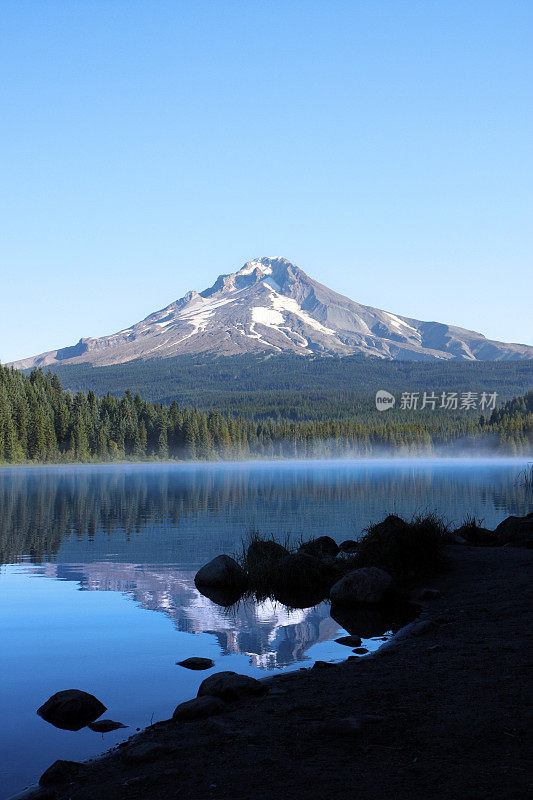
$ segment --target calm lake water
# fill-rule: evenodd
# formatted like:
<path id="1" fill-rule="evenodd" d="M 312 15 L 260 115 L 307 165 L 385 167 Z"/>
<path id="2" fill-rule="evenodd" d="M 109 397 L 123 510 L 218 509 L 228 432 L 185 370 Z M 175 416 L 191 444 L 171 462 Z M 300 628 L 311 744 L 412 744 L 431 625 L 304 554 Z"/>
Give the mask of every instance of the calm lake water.
<path id="1" fill-rule="evenodd" d="M 435 511 L 457 525 L 468 512 L 493 527 L 509 514 L 527 514 L 533 507 L 517 475 L 525 463 L 520 461 L 392 461 L 54 467 L 0 468 L 0 799 L 31 785 L 56 758 L 78 760 L 95 756 L 153 721 L 168 718 L 178 703 L 195 696 L 199 683 L 213 671 L 234 670 L 258 677 L 311 665 L 315 659 L 342 660 L 352 652 L 333 640 L 346 632 L 330 618 L 328 605 L 293 611 L 274 603 L 246 604 L 229 613 L 196 592 L 193 580 L 196 570 L 214 555 L 239 552 L 241 540 L 253 529 L 280 537 L 312 537 L 327 533 L 338 541 L 359 536 L 366 525 L 392 513 L 410 517 L 414 512 Z M 78 732 L 59 731 L 39 718 L 34 711 L 52 694 L 64 688 L 78 688 L 93 693 L 109 708 L 104 717 L 121 721 L 130 727 L 103 736 L 85 728 Z M 189 672 L 174 663 L 191 655 L 210 656 L 217 664 L 207 672 Z M 362 642 L 370 651 L 380 645 L 385 631 Z"/>

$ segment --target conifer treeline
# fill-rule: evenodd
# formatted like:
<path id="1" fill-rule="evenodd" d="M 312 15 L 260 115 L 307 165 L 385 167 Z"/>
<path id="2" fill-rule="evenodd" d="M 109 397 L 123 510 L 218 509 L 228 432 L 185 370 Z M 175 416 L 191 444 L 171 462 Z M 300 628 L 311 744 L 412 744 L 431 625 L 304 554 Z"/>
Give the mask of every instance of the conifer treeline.
<path id="1" fill-rule="evenodd" d="M 296 421 L 288 419 L 271 419 L 261 420 L 214 411 L 191 410 L 174 402 L 169 406 L 148 402 L 128 391 L 120 398 L 109 394 L 99 399 L 94 392 L 72 394 L 63 390 L 57 375 L 35 370 L 28 375 L 0 365 L 0 462 L 78 462 L 180 458 L 205 460 L 216 458 L 335 456 L 378 451 L 382 448 L 403 447 L 415 452 L 443 445 L 477 448 L 488 447 L 509 453 L 525 452 L 531 448 L 533 429 L 533 392 L 508 402 L 504 407 L 493 412 L 491 418 L 454 417 L 441 413 L 403 420 L 384 418 L 382 423 L 357 417 L 341 420 L 334 418 L 317 421 Z"/>

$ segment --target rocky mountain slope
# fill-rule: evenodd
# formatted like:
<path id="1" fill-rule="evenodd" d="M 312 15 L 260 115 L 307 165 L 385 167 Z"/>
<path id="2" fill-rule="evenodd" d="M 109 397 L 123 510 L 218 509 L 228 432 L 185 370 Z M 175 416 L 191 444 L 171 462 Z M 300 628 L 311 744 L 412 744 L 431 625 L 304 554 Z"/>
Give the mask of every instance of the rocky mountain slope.
<path id="1" fill-rule="evenodd" d="M 212 287 L 200 293 L 193 291 L 134 325 L 115 334 L 98 338 L 83 338 L 75 345 L 14 362 L 15 367 L 23 369 L 38 366 L 87 363 L 98 365 L 118 364 L 137 359 L 165 358 L 185 354 L 207 353 L 229 355 L 263 351 L 272 353 L 293 352 L 305 356 L 362 354 L 390 359 L 417 360 L 441 359 L 482 360 L 533 359 L 533 346 L 503 343 L 486 339 L 482 334 L 437 322 L 425 322 L 359 304 L 323 286 L 286 259 L 265 257 L 247 262 L 237 273 L 219 276 Z"/>

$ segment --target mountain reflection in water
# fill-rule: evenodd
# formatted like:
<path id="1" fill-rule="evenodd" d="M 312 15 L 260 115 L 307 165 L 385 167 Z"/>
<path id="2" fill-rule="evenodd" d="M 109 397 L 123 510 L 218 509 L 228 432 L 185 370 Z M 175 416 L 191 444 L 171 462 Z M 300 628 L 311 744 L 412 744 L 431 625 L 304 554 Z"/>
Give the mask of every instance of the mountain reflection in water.
<path id="1" fill-rule="evenodd" d="M 239 654 L 248 656 L 251 664 L 259 668 L 272 669 L 284 667 L 304 659 L 306 651 L 314 644 L 329 641 L 337 635 L 340 625 L 331 618 L 329 604 L 325 603 L 310 609 L 290 609 L 269 599 L 261 603 L 245 600 L 229 609 L 218 606 L 198 592 L 194 584 L 194 571 L 185 571 L 174 568 L 106 562 L 88 564 L 45 564 L 32 571 L 34 575 L 38 574 L 51 579 L 77 582 L 81 591 L 115 591 L 127 594 L 144 609 L 163 612 L 171 618 L 178 631 L 194 634 L 206 633 L 215 635 L 222 655 Z"/>

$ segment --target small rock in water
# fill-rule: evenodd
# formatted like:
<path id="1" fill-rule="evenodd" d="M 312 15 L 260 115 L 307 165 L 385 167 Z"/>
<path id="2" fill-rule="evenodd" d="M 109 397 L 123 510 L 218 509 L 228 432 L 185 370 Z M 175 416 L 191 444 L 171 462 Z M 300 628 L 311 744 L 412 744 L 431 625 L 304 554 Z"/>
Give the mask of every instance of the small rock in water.
<path id="1" fill-rule="evenodd" d="M 357 647 L 361 645 L 361 638 L 357 636 L 344 636 L 334 640 L 338 643 L 350 647 Z"/>
<path id="2" fill-rule="evenodd" d="M 353 649 L 353 652 L 360 655 L 368 653 L 368 649 L 363 647 L 358 647 Z"/>
<path id="3" fill-rule="evenodd" d="M 190 657 L 175 664 L 193 670 L 205 670 L 210 668 L 214 666 L 215 662 L 209 658 L 195 657 Z"/>
<path id="4" fill-rule="evenodd" d="M 117 721 L 105 719 L 107 720 L 99 720 L 88 724 L 87 727 L 93 731 L 101 733 L 110 732 L 122 728 L 129 727 Z"/>

